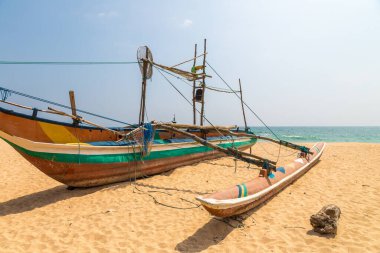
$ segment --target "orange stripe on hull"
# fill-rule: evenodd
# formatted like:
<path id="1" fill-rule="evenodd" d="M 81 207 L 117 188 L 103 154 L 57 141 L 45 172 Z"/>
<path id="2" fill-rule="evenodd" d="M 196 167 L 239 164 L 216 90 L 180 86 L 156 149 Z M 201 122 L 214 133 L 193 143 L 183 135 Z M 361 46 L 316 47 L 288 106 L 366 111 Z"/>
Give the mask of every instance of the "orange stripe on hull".
<path id="1" fill-rule="evenodd" d="M 55 143 L 73 143 L 78 141 L 83 143 L 87 142 L 108 141 L 116 141 L 120 138 L 111 132 L 98 129 L 93 129 L 70 126 L 71 125 L 64 125 L 57 123 L 46 122 L 36 119 L 27 118 L 10 114 L 0 111 L 0 130 L 10 135 L 19 137 L 38 142 Z M 171 133 L 162 131 L 164 132 L 158 132 L 158 135 L 162 140 L 174 138 L 188 138 L 185 136 Z M 221 136 L 217 131 L 209 131 L 207 137 Z M 198 136 L 202 136 L 204 134 L 197 132 L 199 133 L 193 133 Z"/>
<path id="2" fill-rule="evenodd" d="M 108 141 L 114 141 L 118 140 L 118 137 L 112 133 L 98 129 L 91 129 L 51 123 L 35 120 L 1 112 L 0 113 L 0 130 L 10 135 L 19 137 L 38 142 L 57 143 L 69 143 L 78 141 L 83 142 Z"/>

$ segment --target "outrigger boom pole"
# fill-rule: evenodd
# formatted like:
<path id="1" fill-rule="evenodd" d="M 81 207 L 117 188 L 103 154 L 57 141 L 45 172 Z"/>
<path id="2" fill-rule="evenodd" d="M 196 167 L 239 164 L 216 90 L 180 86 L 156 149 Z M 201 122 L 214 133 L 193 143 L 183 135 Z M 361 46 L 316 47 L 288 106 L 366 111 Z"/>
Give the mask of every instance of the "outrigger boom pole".
<path id="1" fill-rule="evenodd" d="M 304 146 L 299 145 L 282 140 L 277 140 L 270 138 L 256 135 L 252 134 L 244 133 L 235 133 L 229 130 L 226 131 L 225 129 L 218 129 L 219 131 L 228 133 L 229 134 L 235 136 L 242 136 L 255 138 L 268 141 L 273 142 L 286 147 L 293 149 L 298 150 L 305 153 L 312 154 L 314 153 L 310 151 L 310 149 Z"/>
<path id="2" fill-rule="evenodd" d="M 234 136 L 247 137 L 259 139 L 268 141 L 273 142 L 280 145 L 306 153 L 313 154 L 313 152 L 311 152 L 309 148 L 282 140 L 277 140 L 267 137 L 259 136 L 254 134 L 244 133 L 236 133 L 231 131 L 230 129 L 234 128 L 231 126 L 226 127 L 212 126 L 193 126 L 187 125 L 173 124 L 169 123 L 164 125 L 169 126 L 175 128 L 180 128 L 187 127 L 195 129 L 202 129 L 206 128 L 209 130 L 214 129 L 221 132 Z"/>
<path id="3" fill-rule="evenodd" d="M 162 124 L 155 122 L 153 122 L 154 125 L 159 127 L 160 128 L 173 132 L 179 133 L 184 135 L 203 145 L 218 151 L 234 157 L 245 162 L 252 164 L 254 164 L 261 167 L 265 167 L 268 169 L 276 171 L 276 169 L 275 162 L 256 156 L 234 149 L 230 148 L 226 149 L 211 143 L 206 140 L 188 132 L 184 131 L 172 126 L 170 126 L 166 124 Z M 255 158 L 250 158 L 250 157 L 254 157 Z"/>

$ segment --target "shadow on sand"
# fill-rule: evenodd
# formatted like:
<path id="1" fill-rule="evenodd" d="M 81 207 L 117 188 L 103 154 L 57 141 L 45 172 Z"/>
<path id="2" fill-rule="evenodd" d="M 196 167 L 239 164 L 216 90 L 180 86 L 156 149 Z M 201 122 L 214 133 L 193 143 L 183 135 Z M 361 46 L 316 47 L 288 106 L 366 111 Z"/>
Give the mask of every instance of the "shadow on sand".
<path id="1" fill-rule="evenodd" d="M 204 192 L 196 191 L 188 189 L 180 189 L 176 187 L 177 188 L 169 187 L 165 187 L 157 186 L 149 184 L 148 184 L 141 182 L 137 182 L 133 183 L 137 186 L 140 186 L 148 188 L 152 190 L 162 190 L 175 191 L 179 192 L 195 194 L 200 195 L 208 194 L 210 192 Z"/>
<path id="2" fill-rule="evenodd" d="M 96 192 L 105 187 L 84 188 L 76 189 L 71 191 L 67 190 L 67 186 L 61 185 L 49 189 L 27 195 L 10 200 L 0 203 L 0 216 L 4 216 L 8 215 L 21 213 L 52 204 L 58 202 L 62 200 L 69 199 L 75 197 L 79 197 Z"/>
<path id="3" fill-rule="evenodd" d="M 102 190 L 113 189 L 118 188 L 125 187 L 132 182 L 121 182 L 102 186 L 87 188 L 75 188 L 71 189 L 64 185 L 60 185 L 55 187 L 38 192 L 33 193 L 13 199 L 0 203 L 0 217 L 15 214 L 21 213 L 46 206 L 60 201 L 68 199 L 77 197 L 81 197 Z M 193 191 L 189 189 L 181 189 L 166 187 L 160 187 L 144 183 L 142 179 L 133 182 L 138 186 L 146 187 L 152 190 L 171 190 L 190 193 L 195 194 L 206 194 L 203 192 L 199 192 Z"/>
<path id="4" fill-rule="evenodd" d="M 271 197 L 271 198 L 260 205 L 243 214 L 227 218 L 221 218 L 213 217 L 211 220 L 189 237 L 176 245 L 175 250 L 182 252 L 199 252 L 207 249 L 211 246 L 215 245 L 219 243 L 227 237 L 233 230 L 237 228 L 244 227 L 244 221 L 250 217 L 254 212 L 258 211 L 261 207 L 265 206 L 267 202 L 271 200 L 274 196 Z"/>
<path id="5" fill-rule="evenodd" d="M 215 217 L 213 218 L 201 228 L 197 230 L 194 234 L 189 237 L 176 245 L 175 250 L 182 252 L 199 252 L 205 250 L 210 247 L 217 244 L 223 240 L 236 228 L 243 227 L 244 225 L 244 221 L 248 218 L 255 212 L 259 210 L 275 197 L 279 193 L 276 193 L 268 199 L 258 206 L 252 209 L 247 212 L 240 215 L 229 218 L 220 219 Z M 311 230 L 306 233 L 310 235 L 318 236 L 326 238 L 334 238 L 336 235 L 321 235 Z M 321 161 L 317 161 L 314 166 L 318 164 Z M 289 185 L 292 185 L 296 180 Z"/>
<path id="6" fill-rule="evenodd" d="M 38 192 L 33 193 L 13 199 L 0 203 L 0 217 L 15 214 L 21 213 L 46 206 L 60 201 L 72 198 L 84 196 L 102 190 L 112 189 L 125 187 L 132 182 L 120 182 L 116 183 L 102 186 L 87 188 L 75 188 L 71 189 L 64 185 L 60 185 L 55 187 Z M 200 192 L 193 191 L 189 189 L 181 189 L 166 187 L 160 187 L 144 183 L 142 179 L 137 180 L 139 181 L 134 181 L 135 186 L 140 186 L 149 188 L 152 190 L 171 190 L 201 195 L 206 193 Z"/>
<path id="7" fill-rule="evenodd" d="M 332 239 L 336 237 L 336 234 L 320 234 L 316 232 L 312 231 L 314 230 L 308 230 L 306 234 L 308 235 L 321 237 L 329 239 Z"/>
<path id="8" fill-rule="evenodd" d="M 176 245 L 175 250 L 182 252 L 199 252 L 205 250 L 209 247 L 213 245 L 217 244 L 225 238 L 229 234 L 234 230 L 234 227 L 230 226 L 223 222 L 219 220 L 215 219 L 211 219 L 210 221 L 201 228 L 197 230 L 194 234 L 182 242 Z"/>

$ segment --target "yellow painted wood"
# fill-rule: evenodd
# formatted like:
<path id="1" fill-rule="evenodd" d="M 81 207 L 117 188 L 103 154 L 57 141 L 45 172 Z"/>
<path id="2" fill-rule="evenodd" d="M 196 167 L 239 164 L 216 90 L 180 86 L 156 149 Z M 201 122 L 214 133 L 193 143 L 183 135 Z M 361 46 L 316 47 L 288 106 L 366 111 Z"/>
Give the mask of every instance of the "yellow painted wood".
<path id="1" fill-rule="evenodd" d="M 64 126 L 58 125 L 42 122 L 38 122 L 41 128 L 44 132 L 51 140 L 54 143 L 77 143 L 79 142 L 77 138 L 68 130 Z"/>

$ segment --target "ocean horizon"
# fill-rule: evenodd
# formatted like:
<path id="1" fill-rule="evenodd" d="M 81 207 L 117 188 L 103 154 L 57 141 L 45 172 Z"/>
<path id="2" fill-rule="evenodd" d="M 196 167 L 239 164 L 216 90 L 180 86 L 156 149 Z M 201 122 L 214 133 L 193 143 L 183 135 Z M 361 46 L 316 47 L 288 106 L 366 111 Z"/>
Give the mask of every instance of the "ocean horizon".
<path id="1" fill-rule="evenodd" d="M 374 143 L 380 143 L 380 126 L 274 126 L 269 128 L 280 138 L 287 141 L 294 142 L 316 142 L 320 141 L 327 142 L 351 142 Z M 269 130 L 264 127 L 253 126 L 249 128 L 256 134 L 268 137 L 273 137 L 273 135 Z"/>

